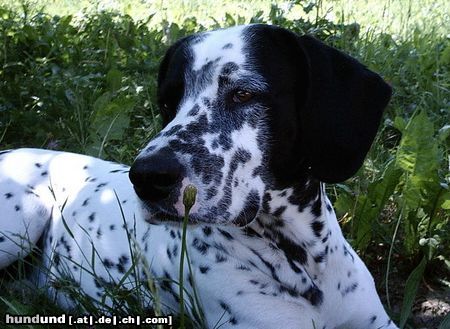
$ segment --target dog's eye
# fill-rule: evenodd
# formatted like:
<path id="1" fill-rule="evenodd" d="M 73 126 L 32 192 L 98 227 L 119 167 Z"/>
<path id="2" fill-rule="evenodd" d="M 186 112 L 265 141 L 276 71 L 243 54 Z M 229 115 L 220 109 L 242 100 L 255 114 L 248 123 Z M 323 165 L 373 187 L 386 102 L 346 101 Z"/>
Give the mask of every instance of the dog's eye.
<path id="1" fill-rule="evenodd" d="M 235 92 L 233 96 L 233 101 L 236 103 L 244 103 L 249 101 L 253 98 L 253 94 L 247 91 L 243 90 L 239 90 Z"/>

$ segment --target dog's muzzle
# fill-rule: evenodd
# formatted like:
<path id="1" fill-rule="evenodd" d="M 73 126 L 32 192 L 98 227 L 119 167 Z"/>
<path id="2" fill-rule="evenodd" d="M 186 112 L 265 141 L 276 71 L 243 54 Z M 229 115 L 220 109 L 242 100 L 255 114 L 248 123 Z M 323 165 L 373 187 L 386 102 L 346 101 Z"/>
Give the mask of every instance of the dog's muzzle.
<path id="1" fill-rule="evenodd" d="M 171 150 L 163 148 L 158 151 L 147 156 L 142 156 L 138 157 L 130 168 L 129 177 L 139 198 L 143 201 L 152 203 L 161 201 L 169 197 L 179 186 L 185 171 L 184 168 L 177 159 L 175 155 Z"/>

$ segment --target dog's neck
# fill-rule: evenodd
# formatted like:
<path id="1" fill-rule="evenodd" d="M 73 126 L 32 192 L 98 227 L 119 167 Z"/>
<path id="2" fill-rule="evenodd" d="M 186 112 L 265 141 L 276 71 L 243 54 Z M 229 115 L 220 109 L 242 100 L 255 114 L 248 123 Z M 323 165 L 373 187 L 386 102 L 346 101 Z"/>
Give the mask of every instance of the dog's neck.
<path id="1" fill-rule="evenodd" d="M 337 240 L 342 239 L 342 234 L 332 206 L 325 193 L 323 184 L 314 180 L 306 180 L 302 183 L 282 190 L 271 190 L 266 193 L 263 206 L 263 213 L 250 225 L 249 230 L 253 229 L 259 234 L 276 243 L 278 247 L 284 251 L 294 270 L 296 266 L 305 267 L 314 272 L 321 272 L 325 267 L 330 254 Z"/>

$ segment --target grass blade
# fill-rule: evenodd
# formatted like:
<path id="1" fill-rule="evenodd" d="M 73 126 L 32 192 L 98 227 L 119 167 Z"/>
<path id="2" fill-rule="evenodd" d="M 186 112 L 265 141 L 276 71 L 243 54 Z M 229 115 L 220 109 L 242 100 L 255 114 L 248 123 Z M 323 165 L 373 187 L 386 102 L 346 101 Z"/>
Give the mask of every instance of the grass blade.
<path id="1" fill-rule="evenodd" d="M 424 257 L 419 264 L 412 272 L 408 278 L 406 282 L 404 298 L 400 316 L 400 328 L 404 328 L 407 320 L 411 312 L 414 300 L 416 296 L 419 284 L 423 276 L 424 271 L 427 263 L 426 257 Z"/>

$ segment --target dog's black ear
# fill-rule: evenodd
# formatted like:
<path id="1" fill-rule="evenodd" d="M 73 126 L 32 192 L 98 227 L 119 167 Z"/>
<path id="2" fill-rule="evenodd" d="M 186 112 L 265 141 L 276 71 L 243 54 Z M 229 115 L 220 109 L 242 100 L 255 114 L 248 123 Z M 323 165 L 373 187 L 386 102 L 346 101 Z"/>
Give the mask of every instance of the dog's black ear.
<path id="1" fill-rule="evenodd" d="M 306 99 L 299 111 L 302 149 L 306 157 L 306 164 L 316 178 L 324 182 L 333 183 L 343 181 L 351 177 L 360 168 L 377 132 L 383 111 L 391 96 L 391 88 L 380 76 L 369 70 L 355 59 L 309 36 L 298 37 L 298 42 L 306 60 L 307 74 L 307 88 Z"/>
<path id="2" fill-rule="evenodd" d="M 173 118 L 177 106 L 183 95 L 184 85 L 184 77 L 183 73 L 188 61 L 186 49 L 185 49 L 187 42 L 191 37 L 188 36 L 179 40 L 169 47 L 160 64 L 157 81 L 157 98 L 158 104 L 163 121 L 163 126 L 167 125 Z"/>
<path id="3" fill-rule="evenodd" d="M 163 57 L 161 62 L 159 66 L 158 76 L 157 79 L 158 87 L 161 87 L 161 85 L 164 81 L 166 77 L 168 70 L 170 64 L 174 55 L 184 40 L 182 39 L 176 42 L 169 47 Z"/>

